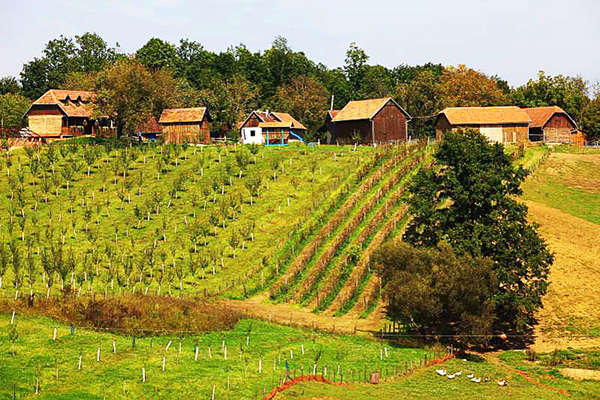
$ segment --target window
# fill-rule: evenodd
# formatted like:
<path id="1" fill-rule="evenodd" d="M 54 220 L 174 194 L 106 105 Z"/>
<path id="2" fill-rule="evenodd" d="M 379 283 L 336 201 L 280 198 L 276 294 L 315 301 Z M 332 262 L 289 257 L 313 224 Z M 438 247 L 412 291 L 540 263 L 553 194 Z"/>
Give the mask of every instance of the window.
<path id="1" fill-rule="evenodd" d="M 255 137 L 255 130 L 251 130 L 250 132 L 250 136 L 253 137 Z"/>

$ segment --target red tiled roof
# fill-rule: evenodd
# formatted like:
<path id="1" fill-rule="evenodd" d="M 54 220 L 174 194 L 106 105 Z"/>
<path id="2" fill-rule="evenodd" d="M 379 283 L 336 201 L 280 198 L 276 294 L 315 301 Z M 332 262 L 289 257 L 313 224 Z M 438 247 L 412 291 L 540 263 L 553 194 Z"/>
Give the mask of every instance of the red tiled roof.
<path id="1" fill-rule="evenodd" d="M 444 114 L 451 125 L 478 124 L 504 124 L 527 123 L 530 121 L 528 114 L 518 107 L 514 106 L 500 106 L 496 107 L 452 107 L 444 109 L 438 115 Z"/>
<path id="2" fill-rule="evenodd" d="M 572 122 L 575 127 L 577 126 L 575 122 L 561 107 L 555 106 L 544 106 L 546 107 L 525 108 L 523 109 L 528 115 L 531 120 L 530 125 L 531 128 L 541 128 L 545 126 L 547 122 L 551 119 L 554 114 L 561 113 L 566 115 L 568 119 Z"/>
<path id="3" fill-rule="evenodd" d="M 162 129 L 153 116 L 152 116 L 145 122 L 140 124 L 136 129 L 137 132 L 148 133 L 154 133 L 161 132 Z"/>
<path id="4" fill-rule="evenodd" d="M 205 118 L 206 112 L 206 107 L 196 107 L 194 108 L 164 109 L 160 116 L 159 123 L 161 124 L 166 123 L 189 122 L 201 122 Z"/>
<path id="5" fill-rule="evenodd" d="M 77 90 L 68 90 L 50 89 L 32 104 L 32 106 L 39 105 L 57 105 L 68 117 L 85 117 L 90 118 L 93 113 L 93 103 L 96 96 L 94 92 Z"/>

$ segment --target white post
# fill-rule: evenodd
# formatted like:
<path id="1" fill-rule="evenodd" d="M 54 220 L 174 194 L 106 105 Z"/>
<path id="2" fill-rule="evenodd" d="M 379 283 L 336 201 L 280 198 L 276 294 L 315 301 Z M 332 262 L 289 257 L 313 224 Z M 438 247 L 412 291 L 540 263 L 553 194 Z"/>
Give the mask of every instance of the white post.
<path id="1" fill-rule="evenodd" d="M 294 350 L 290 349 L 290 358 L 292 361 L 293 357 L 293 351 Z"/>
<path id="2" fill-rule="evenodd" d="M 171 339 L 166 346 L 165 351 L 169 351 L 168 350 L 172 342 Z"/>
<path id="3" fill-rule="evenodd" d="M 215 384 L 213 384 L 212 393 L 211 400 L 215 400 Z"/>
<path id="4" fill-rule="evenodd" d="M 13 311 L 12 314 L 10 325 L 11 323 L 11 326 L 14 322 L 15 315 L 15 311 Z"/>
<path id="5" fill-rule="evenodd" d="M 142 382 L 146 382 L 146 378 L 145 369 L 146 368 L 142 367 Z"/>
<path id="6" fill-rule="evenodd" d="M 100 360 L 101 351 L 100 347 L 98 347 L 97 354 L 97 362 L 101 361 Z"/>
<path id="7" fill-rule="evenodd" d="M 302 343 L 301 347 L 301 351 L 304 356 L 304 346 Z"/>
<path id="8" fill-rule="evenodd" d="M 78 366 L 78 370 L 81 370 L 82 366 L 82 355 L 79 356 Z"/>
<path id="9" fill-rule="evenodd" d="M 208 350 L 208 352 L 209 358 L 213 359 L 212 358 L 211 348 L 209 345 Z"/>
<path id="10" fill-rule="evenodd" d="M 258 370 L 259 373 L 262 373 L 262 361 L 263 360 L 259 359 Z"/>
<path id="11" fill-rule="evenodd" d="M 165 369 L 166 357 L 163 357 L 162 362 L 162 370 L 164 373 Z"/>
<path id="12" fill-rule="evenodd" d="M 227 360 L 227 347 L 225 347 L 224 350 L 224 359 Z"/>
<path id="13" fill-rule="evenodd" d="M 113 353 L 117 354 L 116 353 L 116 343 L 114 339 L 113 341 Z"/>
<path id="14" fill-rule="evenodd" d="M 197 344 L 195 347 L 195 355 L 194 360 L 197 361 L 198 357 L 198 349 L 199 351 Z"/>
<path id="15" fill-rule="evenodd" d="M 57 328 L 55 327 L 53 331 L 53 341 L 56 341 L 57 333 Z"/>

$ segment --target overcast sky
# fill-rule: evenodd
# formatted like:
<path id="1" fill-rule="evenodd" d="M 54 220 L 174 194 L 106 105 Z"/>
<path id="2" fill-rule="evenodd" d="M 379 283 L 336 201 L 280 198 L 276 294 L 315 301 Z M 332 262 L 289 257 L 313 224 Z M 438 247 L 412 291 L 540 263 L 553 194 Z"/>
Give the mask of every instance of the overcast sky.
<path id="1" fill-rule="evenodd" d="M 0 0 L 0 75 L 18 75 L 24 63 L 40 55 L 47 41 L 61 35 L 72 36 L 89 31 L 97 33 L 113 46 L 118 42 L 122 51 L 133 52 L 153 36 L 176 43 L 182 38 L 198 41 L 211 51 L 224 51 L 228 46 L 243 43 L 252 51 L 267 49 L 277 34 L 286 37 L 292 49 L 303 51 L 313 60 L 331 67 L 343 65 L 347 46 L 354 41 L 370 55 L 370 63 L 393 67 L 399 64 L 418 64 L 430 61 L 447 65 L 465 64 L 489 75 L 500 75 L 513 86 L 522 84 L 542 70 L 550 74 L 579 75 L 591 82 L 600 81 L 600 0 L 544 0 L 536 1 L 514 0 L 449 1 L 354 0 L 227 0 L 211 1 L 157 0 L 135 1 L 120 0 L 76 1 L 62 0 L 42 1 Z"/>

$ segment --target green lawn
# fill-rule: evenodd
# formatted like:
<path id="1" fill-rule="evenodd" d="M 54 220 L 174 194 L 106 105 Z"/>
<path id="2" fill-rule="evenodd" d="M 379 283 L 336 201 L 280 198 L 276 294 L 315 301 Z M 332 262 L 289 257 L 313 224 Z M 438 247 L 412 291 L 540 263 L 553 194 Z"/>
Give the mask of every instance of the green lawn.
<path id="1" fill-rule="evenodd" d="M 276 386 L 287 366 L 293 375 L 312 372 L 317 357 L 319 374 L 326 371 L 328 378 L 339 378 L 338 369 L 345 378 L 362 379 L 365 371 L 382 371 L 384 376 L 404 367 L 411 362 L 417 363 L 426 353 L 424 349 L 394 347 L 368 338 L 339 336 L 280 326 L 259 321 L 243 320 L 231 331 L 210 333 L 197 336 L 138 338 L 132 350 L 132 338 L 77 328 L 72 336 L 69 326 L 41 317 L 15 316 L 18 338 L 13 348 L 8 339 L 11 315 L 0 313 L 0 399 L 11 398 L 14 386 L 19 398 L 64 399 L 120 399 L 143 398 L 174 399 L 188 397 L 209 399 L 214 385 L 217 399 L 254 399 L 255 395 Z M 36 379 L 41 388 L 40 396 L 34 396 Z M 142 383 L 142 368 L 146 368 L 146 382 Z M 53 329 L 57 327 L 57 340 L 53 341 Z M 197 361 L 194 356 L 196 343 L 199 349 Z M 82 356 L 82 369 L 78 370 L 79 356 Z M 165 357 L 165 372 L 161 371 L 163 357 Z M 100 348 L 100 362 L 96 361 L 98 348 Z M 117 351 L 113 354 L 113 341 Z M 260 359 L 262 372 L 258 372 Z"/>
<path id="2" fill-rule="evenodd" d="M 523 352 L 508 352 L 506 357 L 500 357 L 508 363 L 501 362 L 493 363 L 482 360 L 478 362 L 458 360 L 452 360 L 441 366 L 433 366 L 406 377 L 398 378 L 392 382 L 378 385 L 362 385 L 336 386 L 313 383 L 298 384 L 276 398 L 283 400 L 326 399 L 347 399 L 358 400 L 398 398 L 430 400 L 445 399 L 506 399 L 539 400 L 568 398 L 579 399 L 591 399 L 600 397 L 600 382 L 594 381 L 577 382 L 564 377 L 556 369 L 535 365 L 525 367 L 521 364 L 525 356 Z M 435 370 L 442 368 L 452 373 L 462 370 L 462 375 L 452 380 L 438 376 Z M 512 365 L 526 372 L 537 384 L 516 373 Z M 471 382 L 466 375 L 472 374 L 483 379 L 480 383 Z M 500 386 L 496 383 L 501 380 L 508 380 L 508 386 Z M 484 382 L 485 377 L 489 378 L 489 382 Z"/>

